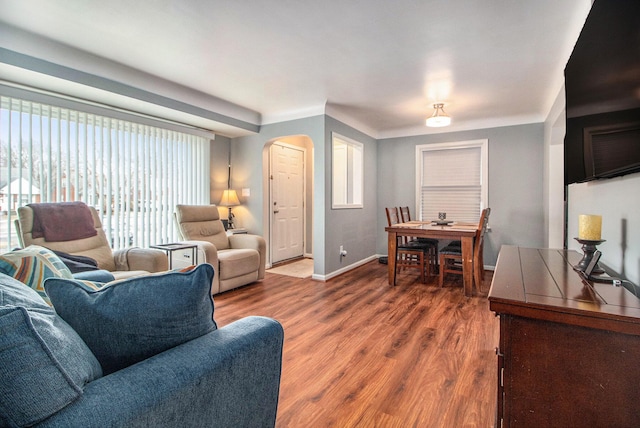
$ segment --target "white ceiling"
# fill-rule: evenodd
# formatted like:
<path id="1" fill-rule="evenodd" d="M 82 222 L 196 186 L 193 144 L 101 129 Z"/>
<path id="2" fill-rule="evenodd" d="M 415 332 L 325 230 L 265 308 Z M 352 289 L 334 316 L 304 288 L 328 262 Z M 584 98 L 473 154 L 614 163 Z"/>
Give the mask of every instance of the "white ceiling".
<path id="1" fill-rule="evenodd" d="M 590 7 L 591 0 L 197 0 L 0 0 L 0 25 L 7 24 L 176 83 L 259 113 L 263 124 L 326 112 L 379 138 L 442 132 L 423 126 L 434 102 L 443 102 L 454 123 L 446 131 L 538 122 L 543 122 L 562 86 L 564 67 Z"/>

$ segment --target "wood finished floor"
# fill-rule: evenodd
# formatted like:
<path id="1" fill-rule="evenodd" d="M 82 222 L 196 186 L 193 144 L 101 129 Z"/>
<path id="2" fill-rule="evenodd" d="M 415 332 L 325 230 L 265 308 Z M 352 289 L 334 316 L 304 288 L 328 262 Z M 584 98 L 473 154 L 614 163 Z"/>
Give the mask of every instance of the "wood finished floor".
<path id="1" fill-rule="evenodd" d="M 441 289 L 437 287 L 437 278 L 431 278 L 429 284 L 422 284 L 414 273 L 400 273 L 396 288 L 387 285 L 386 266 L 372 262 L 326 282 L 322 282 L 267 273 L 265 281 L 215 296 L 215 318 L 220 327 L 248 315 L 268 316 L 281 321 L 285 331 L 285 341 L 277 427 L 494 427 L 497 366 L 495 351 L 499 336 L 498 320 L 490 310 L 486 297 L 463 297 L 461 289 L 461 281 L 454 277 Z M 487 289 L 491 278 L 487 276 L 485 281 Z"/>

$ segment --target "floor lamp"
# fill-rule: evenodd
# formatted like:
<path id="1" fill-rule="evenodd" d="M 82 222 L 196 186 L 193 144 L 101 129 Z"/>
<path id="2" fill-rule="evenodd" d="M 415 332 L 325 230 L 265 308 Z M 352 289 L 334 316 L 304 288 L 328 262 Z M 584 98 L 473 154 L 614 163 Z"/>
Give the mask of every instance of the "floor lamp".
<path id="1" fill-rule="evenodd" d="M 231 149 L 229 146 L 228 180 L 228 184 L 227 189 L 223 191 L 223 194 L 219 205 L 228 207 L 228 229 L 234 229 L 234 216 L 232 212 L 232 207 L 240 205 L 240 202 L 237 195 L 236 191 L 230 188 L 231 162 Z"/>

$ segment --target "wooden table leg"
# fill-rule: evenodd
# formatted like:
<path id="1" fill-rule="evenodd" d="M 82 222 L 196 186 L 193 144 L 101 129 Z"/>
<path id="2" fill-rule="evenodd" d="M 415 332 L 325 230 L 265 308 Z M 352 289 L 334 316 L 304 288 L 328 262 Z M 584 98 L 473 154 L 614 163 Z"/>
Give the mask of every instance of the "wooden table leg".
<path id="1" fill-rule="evenodd" d="M 473 237 L 468 237 L 466 236 L 461 238 L 462 250 L 463 280 L 464 286 L 464 292 L 465 296 L 473 296 Z"/>
<path id="2" fill-rule="evenodd" d="M 388 232 L 388 281 L 389 285 L 396 286 L 396 268 L 397 246 L 397 234 L 394 232 Z"/>
<path id="3" fill-rule="evenodd" d="M 484 272 L 482 252 L 482 248 L 481 247 L 477 253 L 474 249 L 473 259 L 474 281 L 474 286 L 477 294 L 483 291 L 482 290 Z"/>

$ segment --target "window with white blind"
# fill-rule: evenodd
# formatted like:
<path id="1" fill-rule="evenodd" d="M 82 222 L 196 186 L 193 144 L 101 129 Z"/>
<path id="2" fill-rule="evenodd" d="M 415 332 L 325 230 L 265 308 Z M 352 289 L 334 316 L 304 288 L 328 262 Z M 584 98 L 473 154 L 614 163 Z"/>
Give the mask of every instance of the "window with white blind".
<path id="1" fill-rule="evenodd" d="M 481 210 L 487 206 L 488 182 L 488 140 L 474 140 L 461 142 L 421 145 L 416 148 L 417 195 L 416 196 L 419 218 L 426 221 L 438 219 L 438 213 L 445 212 L 448 220 L 467 222 L 479 222 Z"/>
<path id="2" fill-rule="evenodd" d="M 145 247 L 153 244 L 170 242 L 177 239 L 173 218 L 175 204 L 209 204 L 209 138 L 147 125 L 10 97 L 0 96 L 0 252 L 19 246 L 13 223 L 17 207 L 36 202 L 82 201 L 96 208 L 101 215 L 104 229 L 114 249 L 135 245 Z"/>

